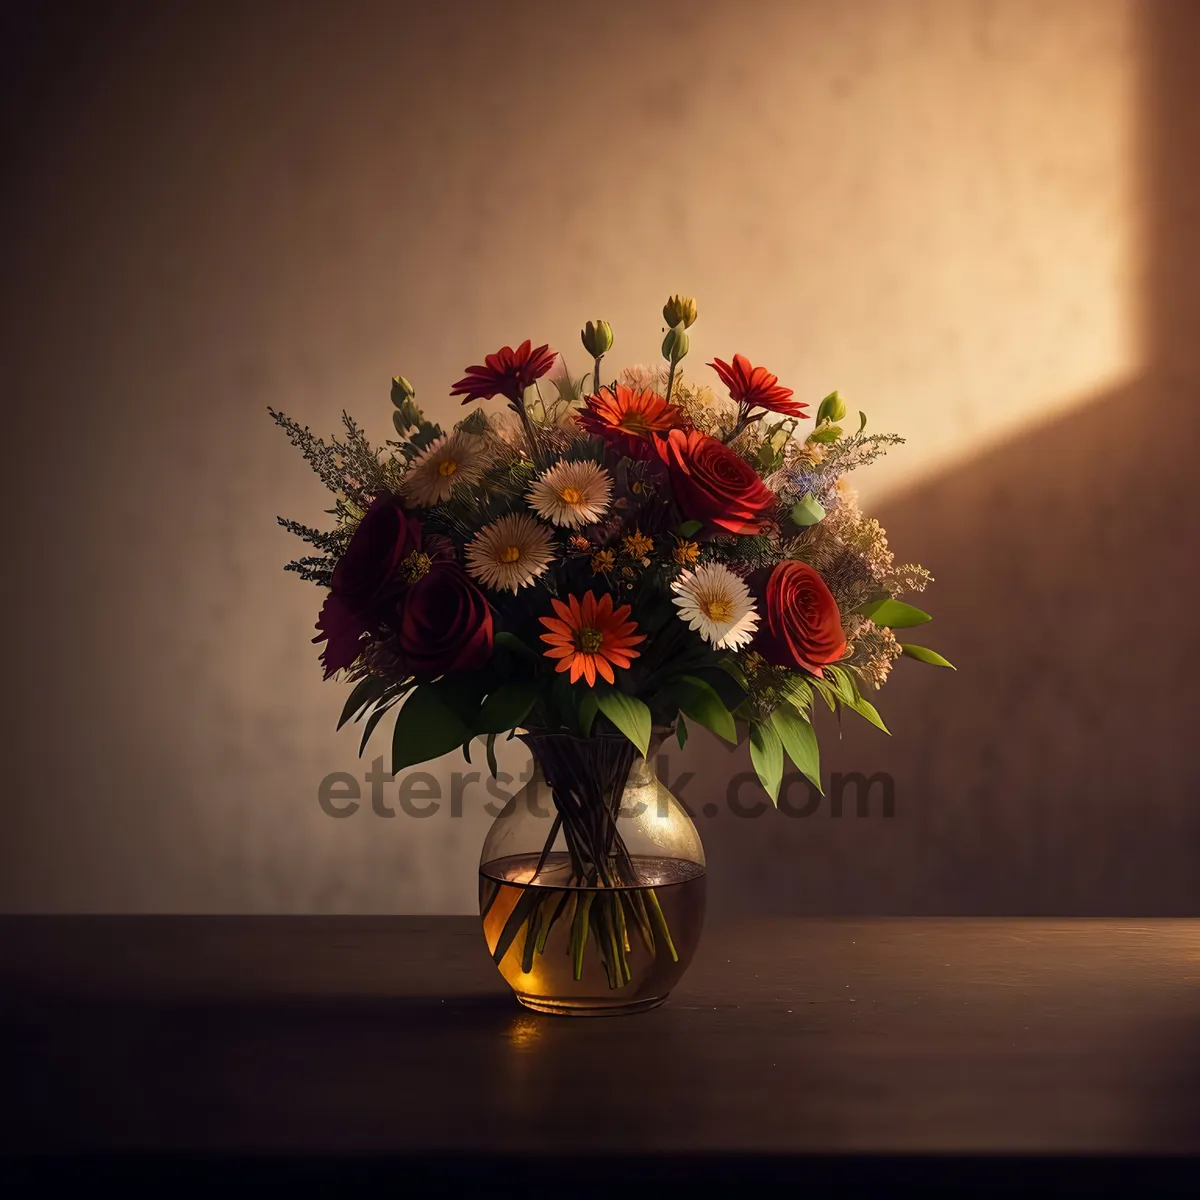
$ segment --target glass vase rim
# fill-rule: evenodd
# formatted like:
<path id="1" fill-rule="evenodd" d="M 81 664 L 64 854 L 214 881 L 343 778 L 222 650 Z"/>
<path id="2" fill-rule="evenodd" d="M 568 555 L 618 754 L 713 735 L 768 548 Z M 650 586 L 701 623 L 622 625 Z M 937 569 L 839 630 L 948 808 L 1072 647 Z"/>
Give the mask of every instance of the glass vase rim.
<path id="1" fill-rule="evenodd" d="M 504 876 L 495 870 L 498 864 L 502 864 L 511 859 L 527 859 L 527 855 L 516 854 L 495 858 L 479 865 L 478 874 L 494 882 L 523 889 L 539 889 L 575 893 L 594 892 L 598 893 L 639 892 L 651 888 L 665 886 L 662 882 L 655 883 L 644 881 L 607 884 L 599 882 L 543 882 L 538 875 L 519 882 Z M 707 864 L 691 859 L 662 854 L 640 853 L 629 856 L 634 865 L 649 862 L 668 862 L 678 870 L 681 877 L 668 883 L 684 883 L 707 874 Z"/>
<path id="2" fill-rule="evenodd" d="M 582 735 L 566 729 L 552 729 L 519 727 L 513 731 L 515 737 L 524 742 L 553 738 L 584 744 L 599 742 L 616 742 L 629 741 L 626 735 L 619 731 L 603 731 L 586 735 Z M 664 738 L 674 733 L 677 726 L 676 721 L 669 724 L 654 724 L 651 728 L 651 743 L 657 738 Z"/>

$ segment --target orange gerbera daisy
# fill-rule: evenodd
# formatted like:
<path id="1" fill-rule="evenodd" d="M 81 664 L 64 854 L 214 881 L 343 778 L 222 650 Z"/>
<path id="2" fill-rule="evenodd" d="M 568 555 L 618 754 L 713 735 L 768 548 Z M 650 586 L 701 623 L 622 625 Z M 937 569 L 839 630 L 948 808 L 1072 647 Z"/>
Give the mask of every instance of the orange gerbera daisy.
<path id="1" fill-rule="evenodd" d="M 648 458 L 651 452 L 649 440 L 654 433 L 664 433 L 673 428 L 686 428 L 689 422 L 683 410 L 652 389 L 636 390 L 618 383 L 615 388 L 603 387 L 587 398 L 584 408 L 578 417 L 578 424 L 587 431 L 602 438 L 621 453 L 633 458 Z"/>
<path id="2" fill-rule="evenodd" d="M 599 599 L 590 591 L 581 598 L 571 595 L 566 603 L 554 598 L 551 602 L 558 617 L 540 617 L 540 621 L 549 630 L 540 637 L 550 647 L 543 652 L 546 657 L 559 660 L 556 672 L 570 671 L 570 683 L 576 683 L 582 674 L 589 686 L 594 686 L 598 675 L 611 684 L 615 682 L 613 667 L 630 668 L 631 659 L 641 654 L 633 646 L 645 640 L 645 635 L 635 633 L 636 623 L 628 619 L 631 609 L 628 603 L 614 610 L 611 594 L 606 593 Z"/>

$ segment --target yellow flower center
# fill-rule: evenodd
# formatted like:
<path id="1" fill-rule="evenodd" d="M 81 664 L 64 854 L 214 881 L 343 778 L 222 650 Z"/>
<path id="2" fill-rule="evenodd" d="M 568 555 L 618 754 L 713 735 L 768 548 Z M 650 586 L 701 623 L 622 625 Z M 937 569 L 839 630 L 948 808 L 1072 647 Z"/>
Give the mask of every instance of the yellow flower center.
<path id="1" fill-rule="evenodd" d="M 633 557 L 641 558 L 649 554 L 654 546 L 653 539 L 638 531 L 624 538 L 623 543 L 626 553 Z"/>
<path id="2" fill-rule="evenodd" d="M 720 596 L 711 596 L 699 599 L 699 606 L 704 615 L 710 620 L 718 624 L 730 623 L 733 619 L 735 614 L 734 604 L 728 598 Z"/>
<path id="3" fill-rule="evenodd" d="M 498 556 L 500 562 L 508 564 L 517 562 L 521 556 L 521 552 L 519 547 L 514 545 L 510 545 L 503 548 Z"/>
<path id="4" fill-rule="evenodd" d="M 600 630 L 590 627 L 584 627 L 576 632 L 576 646 L 579 651 L 586 654 L 596 654 L 601 648 L 603 644 L 603 635 Z"/>
<path id="5" fill-rule="evenodd" d="M 619 427 L 628 432 L 643 435 L 649 431 L 650 427 L 643 413 L 634 409 L 623 414 L 619 422 Z"/>
<path id="6" fill-rule="evenodd" d="M 415 551 L 406 557 L 400 564 L 399 571 L 403 579 L 410 584 L 415 583 L 429 572 L 432 564 L 429 556 L 419 551 Z"/>
<path id="7" fill-rule="evenodd" d="M 446 477 L 452 476 L 457 471 L 458 467 L 457 462 L 451 459 L 445 459 L 439 463 L 438 472 L 441 476 Z"/>
<path id="8" fill-rule="evenodd" d="M 581 506 L 585 501 L 585 495 L 577 489 L 570 486 L 563 488 L 560 494 L 560 499 L 565 503 L 572 506 Z"/>

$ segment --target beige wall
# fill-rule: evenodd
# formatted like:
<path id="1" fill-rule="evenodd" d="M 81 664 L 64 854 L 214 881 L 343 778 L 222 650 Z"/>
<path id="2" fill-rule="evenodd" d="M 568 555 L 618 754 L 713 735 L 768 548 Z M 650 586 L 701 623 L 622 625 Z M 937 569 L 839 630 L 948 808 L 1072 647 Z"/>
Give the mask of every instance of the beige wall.
<path id="1" fill-rule="evenodd" d="M 700 298 L 693 362 L 742 350 L 815 400 L 833 387 L 912 442 L 859 485 L 895 528 L 897 549 L 935 570 L 933 639 L 961 664 L 958 677 L 906 670 L 880 702 L 898 737 L 826 730 L 831 765 L 896 774 L 896 818 L 716 820 L 706 826 L 717 906 L 839 911 L 1200 911 L 1194 881 L 1200 849 L 1185 725 L 1197 640 L 1182 599 L 1196 583 L 1190 461 L 1197 383 L 1187 320 L 1195 190 L 1173 142 L 1190 76 L 1189 7 L 1101 0 L 859 0 L 847 3 L 525 3 L 511 5 L 193 4 L 41 20 L 9 106 L 4 340 L 9 375 L 7 792 L 0 908 L 41 910 L 468 911 L 486 818 L 469 788 L 463 818 L 327 818 L 316 804 L 317 782 L 331 770 L 359 771 L 354 731 L 333 732 L 343 689 L 323 684 L 308 640 L 320 596 L 279 569 L 295 549 L 273 514 L 318 520 L 327 498 L 265 416 L 269 403 L 326 432 L 345 405 L 379 438 L 388 434 L 388 379 L 402 370 L 434 415 L 452 417 L 447 385 L 484 352 L 529 335 L 575 353 L 580 322 L 602 314 L 617 328 L 616 361 L 653 357 L 663 296 L 679 288 Z M 734 771 L 723 753 L 696 745 L 674 766 Z"/>

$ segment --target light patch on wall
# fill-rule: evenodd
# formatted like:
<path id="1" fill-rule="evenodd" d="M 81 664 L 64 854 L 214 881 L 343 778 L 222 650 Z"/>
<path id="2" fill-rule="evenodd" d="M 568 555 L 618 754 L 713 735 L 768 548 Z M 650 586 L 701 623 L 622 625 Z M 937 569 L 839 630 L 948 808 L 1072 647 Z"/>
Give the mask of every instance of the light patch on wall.
<path id="1" fill-rule="evenodd" d="M 690 203 L 684 223 L 693 260 L 706 264 L 695 285 L 705 301 L 704 341 L 744 350 L 813 399 L 837 386 L 853 409 L 866 409 L 873 428 L 901 432 L 910 443 L 856 482 L 870 496 L 900 490 L 1098 393 L 1140 366 L 1138 268 L 1140 246 L 1136 27 L 1129 3 L 911 4 L 791 7 L 775 29 L 757 29 L 758 53 L 739 41 L 738 26 L 725 29 L 727 78 L 705 96 L 694 117 L 703 146 L 673 185 Z"/>

